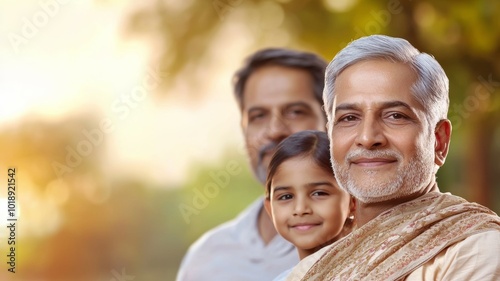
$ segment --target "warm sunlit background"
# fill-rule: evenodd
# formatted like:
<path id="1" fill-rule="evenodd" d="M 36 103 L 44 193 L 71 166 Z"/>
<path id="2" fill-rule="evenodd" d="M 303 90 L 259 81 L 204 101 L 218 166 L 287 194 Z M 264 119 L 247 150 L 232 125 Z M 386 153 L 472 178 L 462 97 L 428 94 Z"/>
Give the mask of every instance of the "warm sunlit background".
<path id="1" fill-rule="evenodd" d="M 263 191 L 249 172 L 239 127 L 239 113 L 232 96 L 231 77 L 246 56 L 261 47 L 286 47 L 317 52 L 329 61 L 349 41 L 364 35 L 379 33 L 406 38 L 420 50 L 434 55 L 450 77 L 451 106 L 449 117 L 454 124 L 451 152 L 447 162 L 437 175 L 441 188 L 500 211 L 500 87 L 500 2 L 494 0 L 450 1 L 364 0 L 264 0 L 151 0 L 137 1 L 115 0 L 0 0 L 0 183 L 0 280 L 51 281 L 174 280 L 180 261 L 188 246 L 206 230 L 233 217 Z M 8 272 L 7 182 L 9 167 L 16 167 L 16 274 Z"/>

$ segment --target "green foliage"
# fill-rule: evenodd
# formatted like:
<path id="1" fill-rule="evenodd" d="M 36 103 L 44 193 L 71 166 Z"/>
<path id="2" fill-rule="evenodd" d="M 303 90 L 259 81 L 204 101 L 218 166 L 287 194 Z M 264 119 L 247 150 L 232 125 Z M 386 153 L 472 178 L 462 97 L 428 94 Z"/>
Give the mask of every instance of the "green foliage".
<path id="1" fill-rule="evenodd" d="M 139 280 L 151 281 L 162 280 L 174 280 L 182 258 L 189 246 L 207 230 L 233 218 L 242 210 L 262 194 L 262 188 L 254 179 L 248 168 L 243 155 L 225 156 L 217 166 L 201 166 L 192 176 L 192 180 L 182 188 L 148 185 L 141 180 L 123 179 L 112 184 L 110 197 L 104 204 L 95 204 L 83 197 L 72 197 L 65 205 L 62 211 L 64 215 L 64 223 L 57 232 L 44 238 L 23 240 L 21 245 L 31 248 L 30 252 L 44 253 L 41 260 L 39 255 L 23 251 L 26 255 L 22 260 L 24 270 L 16 274 L 24 278 L 44 278 L 48 280 L 109 280 L 113 277 L 112 270 L 119 272 L 124 269 L 126 274 L 135 276 Z M 191 204 L 195 194 L 193 190 L 202 188 L 208 182 L 214 182 L 212 174 L 227 170 L 227 163 L 237 163 L 240 172 L 235 176 L 231 176 L 225 187 L 213 198 L 209 198 L 206 207 L 199 209 L 199 214 L 191 216 L 188 224 L 179 211 L 180 204 Z M 95 278 L 102 275 L 101 279 Z"/>
<path id="2" fill-rule="evenodd" d="M 147 28 L 140 29 L 141 34 L 154 34 L 169 43 L 169 51 L 160 57 L 162 68 L 171 73 L 169 80 L 188 72 L 203 71 L 204 65 L 200 61 L 218 60 L 227 50 L 205 51 L 221 45 L 221 40 L 226 40 L 223 45 L 230 48 L 232 42 L 240 40 L 247 42 L 250 37 L 251 50 L 276 45 L 315 51 L 329 60 L 351 40 L 367 35 L 378 33 L 405 38 L 420 50 L 434 56 L 442 65 L 450 80 L 450 107 L 449 118 L 453 124 L 453 136 L 449 159 L 438 175 L 441 189 L 451 191 L 496 210 L 500 209 L 493 191 L 500 189 L 500 182 L 492 164 L 500 155 L 493 147 L 493 133 L 500 128 L 498 120 L 500 115 L 500 26 L 500 1 L 490 0 L 455 1 L 452 6 L 448 1 L 419 1 L 397 0 L 355 1 L 276 1 L 251 0 L 231 1 L 217 0 L 217 9 L 209 9 L 207 3 L 203 4 L 193 1 L 186 4 L 184 18 L 195 28 L 181 28 L 181 33 L 171 22 L 180 16 L 171 10 L 151 7 L 151 14 L 163 23 L 153 29 Z M 216 40 L 210 36 L 225 32 L 228 26 L 245 26 L 250 28 L 230 38 L 220 37 Z M 267 3 L 273 3 L 273 10 L 283 14 L 283 20 L 270 27 L 264 24 L 271 18 L 278 18 L 279 13 L 271 14 L 266 11 Z M 278 33 L 286 33 L 291 40 L 281 42 L 274 39 Z M 131 21 L 129 31 L 134 35 L 137 31 L 138 21 Z M 200 84 L 205 77 L 194 77 L 193 90 Z M 143 9 L 138 14 L 145 14 Z M 171 53 L 177 54 L 173 59 Z"/>
<path id="3" fill-rule="evenodd" d="M 312 50 L 329 60 L 350 41 L 364 35 L 379 33 L 406 38 L 420 50 L 434 55 L 444 68 L 450 79 L 450 119 L 455 123 L 448 159 L 438 174 L 439 187 L 483 204 L 500 212 L 500 136 L 500 2 L 495 0 L 423 1 L 396 0 L 352 1 L 354 5 L 345 9 L 333 8 L 324 3 L 349 1 L 271 1 L 275 8 L 283 12 L 283 22 L 271 27 L 262 27 L 262 21 L 272 20 L 275 14 L 265 14 L 266 0 L 217 0 L 212 1 L 167 1 L 154 1 L 155 5 L 146 5 L 131 14 L 126 31 L 127 35 L 148 35 L 162 43 L 158 60 L 162 71 L 170 73 L 166 79 L 186 79 L 185 73 L 206 73 L 206 61 L 217 61 L 226 55 L 238 41 L 253 42 L 246 48 L 250 50 L 274 45 Z M 84 281 L 113 279 L 112 270 L 123 271 L 141 281 L 173 280 L 181 260 L 189 245 L 206 231 L 232 218 L 264 192 L 249 171 L 244 154 L 230 152 L 216 164 L 198 167 L 183 187 L 154 186 L 143 179 L 122 178 L 109 184 L 111 195 L 102 203 L 91 201 L 74 187 L 80 183 L 80 174 L 90 174 L 98 188 L 104 189 L 104 175 L 97 169 L 102 147 L 89 157 L 69 176 L 72 181 L 70 199 L 61 207 L 62 223 L 56 232 L 46 236 L 20 238 L 22 269 L 17 275 L 24 280 Z M 0 154 L 3 162 L 23 167 L 25 189 L 30 181 L 41 194 L 55 177 L 51 164 L 54 160 L 65 164 L 66 146 L 74 147 L 81 138 L 81 129 L 96 126 L 78 119 L 44 126 L 36 122 L 0 134 Z M 188 78 L 194 93 L 204 94 L 197 87 L 207 82 L 204 74 Z M 221 37 L 222 33 L 233 27 L 243 31 L 232 37 Z M 276 31 L 289 35 L 290 41 L 273 41 Z M 218 183 L 213 174 L 227 173 L 229 178 Z M 194 213 L 187 216 L 182 210 L 183 206 Z M 168 96 L 172 91 L 157 91 Z M 172 83 L 162 83 L 166 90 Z"/>

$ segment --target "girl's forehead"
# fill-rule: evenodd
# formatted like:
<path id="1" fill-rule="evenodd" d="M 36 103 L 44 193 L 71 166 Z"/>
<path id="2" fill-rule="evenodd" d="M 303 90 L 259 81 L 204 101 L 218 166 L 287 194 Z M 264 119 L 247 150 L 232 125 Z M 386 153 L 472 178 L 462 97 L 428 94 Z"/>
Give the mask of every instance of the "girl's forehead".
<path id="1" fill-rule="evenodd" d="M 303 169 L 306 167 L 308 167 L 312 169 L 319 169 L 321 168 L 314 160 L 311 155 L 307 154 L 309 155 L 300 155 L 289 158 L 285 160 L 277 166 L 276 173 L 287 171 L 293 170 L 291 171 L 301 171 L 297 169 Z"/>
<path id="2" fill-rule="evenodd" d="M 283 184 L 292 185 L 300 183 L 315 181 L 319 179 L 324 180 L 335 180 L 333 172 L 322 167 L 317 163 L 313 160 L 311 156 L 305 157 L 294 157 L 286 160 L 278 166 L 277 170 L 272 179 L 271 185 L 274 186 L 277 184 Z"/>

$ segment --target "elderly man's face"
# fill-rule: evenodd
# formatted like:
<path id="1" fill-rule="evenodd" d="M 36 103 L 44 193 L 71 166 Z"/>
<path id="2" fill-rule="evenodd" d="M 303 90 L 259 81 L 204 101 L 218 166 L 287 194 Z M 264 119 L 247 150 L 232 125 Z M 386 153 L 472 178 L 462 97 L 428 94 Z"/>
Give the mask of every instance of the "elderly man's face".
<path id="1" fill-rule="evenodd" d="M 367 203 L 374 203 L 412 196 L 432 184 L 435 171 L 435 135 L 430 131 L 423 107 L 412 97 L 411 88 L 416 79 L 416 74 L 408 65 L 381 60 L 368 60 L 354 64 L 343 71 L 337 78 L 333 111 L 333 125 L 329 133 L 331 137 L 331 154 L 335 174 L 341 186 L 361 201 Z"/>
<path id="2" fill-rule="evenodd" d="M 243 131 L 252 168 L 260 182 L 265 183 L 268 165 L 278 143 L 291 134 L 304 130 L 325 130 L 326 118 L 320 104 L 314 97 L 312 76 L 304 70 L 275 66 L 264 66 L 253 73 L 249 78 L 244 88 L 241 126 Z"/>

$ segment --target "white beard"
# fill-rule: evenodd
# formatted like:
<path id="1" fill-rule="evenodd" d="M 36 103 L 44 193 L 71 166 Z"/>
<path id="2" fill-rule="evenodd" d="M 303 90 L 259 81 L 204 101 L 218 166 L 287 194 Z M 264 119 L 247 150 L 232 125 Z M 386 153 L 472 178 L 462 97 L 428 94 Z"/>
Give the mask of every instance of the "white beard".
<path id="1" fill-rule="evenodd" d="M 399 198 L 414 194 L 423 189 L 428 183 L 434 171 L 434 151 L 428 147 L 421 145 L 417 145 L 416 155 L 411 159 L 409 159 L 408 164 L 403 164 L 403 156 L 398 152 L 391 150 L 370 150 L 360 149 L 348 152 L 343 164 L 337 162 L 332 156 L 333 169 L 337 180 L 340 186 L 359 200 L 364 203 L 376 203 Z M 392 158 L 397 160 L 398 166 L 397 171 L 394 176 L 386 179 L 381 179 L 378 175 L 378 171 L 368 170 L 363 171 L 364 175 L 362 179 L 358 178 L 354 178 L 350 170 L 351 161 L 354 157 L 375 158 Z"/>

